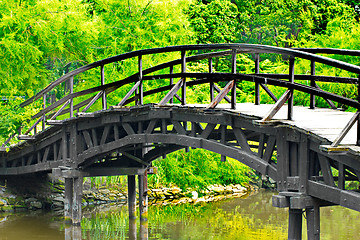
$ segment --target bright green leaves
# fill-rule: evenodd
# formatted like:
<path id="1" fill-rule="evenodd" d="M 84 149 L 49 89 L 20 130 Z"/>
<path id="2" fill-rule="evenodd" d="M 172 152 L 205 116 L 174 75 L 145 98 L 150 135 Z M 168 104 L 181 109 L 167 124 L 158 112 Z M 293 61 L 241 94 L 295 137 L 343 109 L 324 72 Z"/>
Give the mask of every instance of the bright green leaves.
<path id="1" fill-rule="evenodd" d="M 214 0 L 207 4 L 197 3 L 192 4 L 187 12 L 189 16 L 191 24 L 195 30 L 198 43 L 225 43 L 234 42 L 238 33 L 239 24 L 237 17 L 239 13 L 238 12 L 236 5 L 232 4 L 230 0 Z"/>
<path id="2" fill-rule="evenodd" d="M 0 73 L 5 77 L 1 84 L 1 94 L 4 95 L 12 94 L 30 96 L 54 79 L 50 73 L 53 69 L 54 63 L 57 59 L 61 59 L 66 63 L 80 60 L 86 62 L 92 61 L 91 54 L 91 46 L 97 38 L 96 21 L 89 19 L 86 15 L 86 5 L 79 0 L 68 0 L 64 1 L 56 0 L 34 1 L 31 4 L 26 2 L 10 3 L 0 2 L 0 11 L 1 15 L 0 26 Z"/>

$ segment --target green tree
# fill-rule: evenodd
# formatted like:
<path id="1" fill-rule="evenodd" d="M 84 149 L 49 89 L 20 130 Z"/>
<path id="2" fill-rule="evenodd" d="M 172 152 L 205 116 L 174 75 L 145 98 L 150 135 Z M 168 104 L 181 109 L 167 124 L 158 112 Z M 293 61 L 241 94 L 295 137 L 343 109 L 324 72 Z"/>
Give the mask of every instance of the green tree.
<path id="1" fill-rule="evenodd" d="M 230 0 L 214 0 L 207 3 L 199 2 L 191 4 L 188 10 L 186 11 L 189 16 L 190 22 L 196 33 L 196 39 L 197 43 L 224 43 L 235 42 L 239 28 L 239 23 L 237 18 L 239 14 L 236 5 L 232 4 Z"/>
<path id="2" fill-rule="evenodd" d="M 0 1 L 0 73 L 6 81 L 1 81 L 0 86 L 0 94 L 5 95 L 13 94 L 14 95 L 32 96 L 36 90 L 37 91 L 59 76 L 56 70 L 72 62 L 82 62 L 82 64 L 92 61 L 92 46 L 97 37 L 98 32 L 96 19 L 90 19 L 87 15 L 87 5 L 82 3 L 81 0 L 75 0 L 19 1 L 13 1 Z"/>

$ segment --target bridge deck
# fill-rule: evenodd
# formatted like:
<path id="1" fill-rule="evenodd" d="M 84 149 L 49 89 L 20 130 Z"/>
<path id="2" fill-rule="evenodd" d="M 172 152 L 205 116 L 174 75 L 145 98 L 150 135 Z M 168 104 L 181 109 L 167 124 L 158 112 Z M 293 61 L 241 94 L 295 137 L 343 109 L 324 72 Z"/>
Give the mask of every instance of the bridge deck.
<path id="1" fill-rule="evenodd" d="M 333 142 L 350 120 L 354 113 L 331 109 L 321 108 L 311 109 L 308 107 L 298 106 L 294 106 L 293 115 L 293 120 L 287 120 L 287 106 L 283 106 L 275 116 L 274 116 L 272 121 L 279 121 L 283 123 L 291 125 L 312 133 L 315 135 Z M 267 114 L 274 105 L 272 104 L 266 104 L 256 105 L 252 103 L 237 103 L 235 110 L 230 109 L 230 104 L 220 104 L 215 108 L 220 109 L 226 109 L 233 112 L 261 118 Z M 355 145 L 356 141 L 356 127 L 355 124 L 349 132 L 341 142 L 342 145 Z M 203 107 L 206 105 L 197 104 L 193 104 L 192 107 Z"/>

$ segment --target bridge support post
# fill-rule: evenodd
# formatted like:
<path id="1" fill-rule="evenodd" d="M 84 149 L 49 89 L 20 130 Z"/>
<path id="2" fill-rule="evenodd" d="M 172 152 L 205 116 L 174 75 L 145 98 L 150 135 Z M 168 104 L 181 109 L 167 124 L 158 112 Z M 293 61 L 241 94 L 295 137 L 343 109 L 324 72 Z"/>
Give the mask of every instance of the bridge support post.
<path id="1" fill-rule="evenodd" d="M 139 202 L 140 220 L 143 221 L 147 221 L 148 217 L 148 204 L 147 185 L 147 171 L 145 171 L 144 175 L 138 175 L 139 189 Z"/>
<path id="2" fill-rule="evenodd" d="M 146 240 L 148 239 L 148 221 L 141 221 L 140 224 L 140 239 L 143 240 L 143 239 Z"/>
<path id="3" fill-rule="evenodd" d="M 65 197 L 64 204 L 64 216 L 65 224 L 71 224 L 72 222 L 72 210 L 73 192 L 73 178 L 65 178 L 65 186 L 64 193 Z"/>
<path id="4" fill-rule="evenodd" d="M 135 175 L 128 175 L 128 205 L 129 219 L 135 219 L 136 217 L 136 186 Z"/>
<path id="5" fill-rule="evenodd" d="M 134 218 L 130 218 L 129 221 L 129 233 L 128 231 L 129 240 L 136 240 L 137 238 L 137 234 L 136 219 Z"/>
<path id="6" fill-rule="evenodd" d="M 301 240 L 302 238 L 302 209 L 293 209 L 289 208 L 289 217 L 288 236 L 288 240 Z"/>
<path id="7" fill-rule="evenodd" d="M 74 181 L 73 188 L 73 194 L 72 213 L 72 224 L 78 226 L 80 226 L 82 215 L 82 196 L 83 178 L 81 177 L 77 177 L 72 181 Z"/>
<path id="8" fill-rule="evenodd" d="M 316 205 L 311 208 L 307 208 L 306 211 L 307 228 L 307 232 L 308 240 L 320 240 L 320 209 L 317 203 Z"/>
<path id="9" fill-rule="evenodd" d="M 83 177 L 81 176 L 77 176 L 79 177 L 65 177 L 65 191 L 64 196 L 65 194 L 64 207 L 64 215 L 65 223 L 67 224 L 71 224 L 75 226 L 80 226 L 81 222 L 82 214 L 82 195 L 83 181 Z"/>

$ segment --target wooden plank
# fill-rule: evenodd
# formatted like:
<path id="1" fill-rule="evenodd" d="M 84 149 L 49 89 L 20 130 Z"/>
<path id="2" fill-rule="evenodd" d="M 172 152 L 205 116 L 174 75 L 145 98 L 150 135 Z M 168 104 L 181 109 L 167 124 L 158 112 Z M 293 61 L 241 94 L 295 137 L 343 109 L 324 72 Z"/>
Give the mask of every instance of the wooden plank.
<path id="1" fill-rule="evenodd" d="M 235 80 L 233 80 L 229 82 L 223 89 L 215 98 L 205 109 L 211 109 L 215 108 L 226 95 L 231 91 L 234 86 L 235 82 Z"/>
<path id="2" fill-rule="evenodd" d="M 129 123 L 123 123 L 122 126 L 128 135 L 134 135 L 135 133 L 133 129 Z"/>
<path id="3" fill-rule="evenodd" d="M 158 105 L 161 106 L 165 105 L 167 103 L 172 99 L 173 99 L 174 96 L 182 86 L 184 82 L 184 78 L 180 79 L 166 95 L 159 103 Z"/>
<path id="4" fill-rule="evenodd" d="M 131 95 L 134 93 L 141 83 L 141 81 L 137 81 L 134 85 L 124 97 L 119 103 L 119 104 L 116 105 L 118 106 L 123 106 Z"/>
<path id="5" fill-rule="evenodd" d="M 174 128 L 178 134 L 186 135 L 186 131 L 181 124 L 177 121 L 171 120 L 172 125 L 173 123 Z"/>
<path id="6" fill-rule="evenodd" d="M 318 154 L 318 156 L 321 168 L 322 173 L 324 178 L 324 182 L 328 185 L 335 187 L 335 184 L 331 169 L 329 161 L 329 159 L 321 154 Z"/>
<path id="7" fill-rule="evenodd" d="M 85 131 L 82 131 L 85 141 L 85 142 L 87 146 L 87 148 L 92 148 L 94 146 L 90 135 L 88 131 L 87 130 L 83 130 Z"/>
<path id="8" fill-rule="evenodd" d="M 106 144 L 105 143 L 109 133 L 110 127 L 110 125 L 106 125 L 104 128 L 100 143 L 100 145 Z"/>
<path id="9" fill-rule="evenodd" d="M 242 150 L 243 150 L 250 153 L 252 152 L 248 143 L 246 137 L 240 128 L 233 128 L 233 131 L 237 141 Z"/>
<path id="10" fill-rule="evenodd" d="M 47 160 L 50 149 L 50 146 L 49 146 L 45 149 L 44 154 L 42 160 L 42 162 L 46 162 Z"/>
<path id="11" fill-rule="evenodd" d="M 265 152 L 263 158 L 266 162 L 270 162 L 274 151 L 275 149 L 276 137 L 274 136 L 269 136 L 267 143 L 267 145 L 265 149 Z"/>
<path id="12" fill-rule="evenodd" d="M 207 125 L 200 135 L 201 138 L 207 139 L 208 137 L 214 129 L 215 128 L 217 124 L 209 123 Z"/>
<path id="13" fill-rule="evenodd" d="M 263 122 L 271 120 L 280 109 L 291 96 L 291 92 L 292 93 L 290 90 L 286 90 L 286 91 L 282 96 L 276 103 L 268 113 L 263 117 L 261 121 L 263 121 Z"/>

